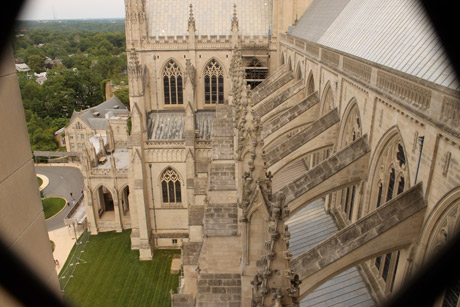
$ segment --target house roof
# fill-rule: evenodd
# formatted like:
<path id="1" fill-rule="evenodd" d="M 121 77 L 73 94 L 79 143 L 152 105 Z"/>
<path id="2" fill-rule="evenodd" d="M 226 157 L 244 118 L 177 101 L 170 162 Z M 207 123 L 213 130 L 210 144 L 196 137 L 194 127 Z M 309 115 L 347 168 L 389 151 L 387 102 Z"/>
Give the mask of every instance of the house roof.
<path id="1" fill-rule="evenodd" d="M 429 20 L 420 2 L 415 0 L 314 0 L 313 1 L 290 34 L 294 36 L 326 46 L 385 66 L 434 83 L 456 90 L 460 90 L 460 85 L 432 25 Z"/>
<path id="2" fill-rule="evenodd" d="M 15 64 L 16 70 L 19 71 L 30 71 L 30 69 L 28 65 L 24 63 L 18 63 L 20 64 Z"/>
<path id="3" fill-rule="evenodd" d="M 180 36 L 187 35 L 188 27 L 188 21 L 190 14 L 190 4 L 192 4 L 196 28 L 196 35 L 231 35 L 231 25 L 233 14 L 233 5 L 236 4 L 237 8 L 237 17 L 239 21 L 239 30 L 242 35 L 254 36 L 267 35 L 272 22 L 272 1 L 262 0 L 236 0 L 232 1 L 224 0 L 178 0 L 172 1 L 146 0 L 146 11 L 148 23 L 148 30 L 149 36 Z"/>
<path id="4" fill-rule="evenodd" d="M 129 115 L 129 111 L 125 105 L 117 98 L 114 96 L 106 101 L 94 107 L 78 112 L 74 111 L 71 117 L 70 122 L 71 123 L 77 118 L 79 118 L 88 125 L 91 129 L 100 130 L 105 130 L 107 127 L 107 120 L 115 118 L 118 116 L 121 118 L 125 118 Z"/>

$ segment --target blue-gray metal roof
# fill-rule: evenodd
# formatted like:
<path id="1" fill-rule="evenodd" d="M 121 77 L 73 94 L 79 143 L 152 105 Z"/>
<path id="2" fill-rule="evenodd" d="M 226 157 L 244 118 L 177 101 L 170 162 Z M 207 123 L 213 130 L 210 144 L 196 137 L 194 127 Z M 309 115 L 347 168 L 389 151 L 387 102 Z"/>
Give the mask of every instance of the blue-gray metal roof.
<path id="1" fill-rule="evenodd" d="M 304 307 L 309 306 L 376 306 L 363 279 L 356 267 L 352 267 L 327 281 L 308 295 L 301 301 L 300 306 Z M 308 205 L 293 216 L 286 223 L 291 234 L 290 241 L 290 249 L 295 257 L 336 233 L 338 229 L 333 219 L 324 209 L 324 200 L 320 199 Z"/>
<path id="2" fill-rule="evenodd" d="M 151 140 L 185 140 L 185 112 L 181 111 L 162 111 L 160 112 L 152 112 L 149 114 L 147 123 L 148 129 L 148 138 Z M 213 121 L 215 117 L 215 111 L 199 111 L 194 114 L 195 118 L 194 121 L 197 138 L 201 140 L 208 140 L 211 138 L 213 126 Z"/>
<path id="3" fill-rule="evenodd" d="M 455 90 L 460 90 L 460 84 L 429 19 L 422 6 L 418 0 L 314 0 L 290 34 L 388 67 Z"/>
<path id="4" fill-rule="evenodd" d="M 237 17 L 239 21 L 239 26 L 240 34 L 251 36 L 267 35 L 269 28 L 272 23 L 272 1 L 264 0 L 236 0 L 232 1 L 224 0 L 176 0 L 172 1 L 150 0 L 146 0 L 146 12 L 148 23 L 148 30 L 149 36 L 180 36 L 187 35 L 190 10 L 190 4 L 192 4 L 196 27 L 195 35 L 231 35 L 231 25 L 233 14 L 233 5 L 237 4 Z"/>

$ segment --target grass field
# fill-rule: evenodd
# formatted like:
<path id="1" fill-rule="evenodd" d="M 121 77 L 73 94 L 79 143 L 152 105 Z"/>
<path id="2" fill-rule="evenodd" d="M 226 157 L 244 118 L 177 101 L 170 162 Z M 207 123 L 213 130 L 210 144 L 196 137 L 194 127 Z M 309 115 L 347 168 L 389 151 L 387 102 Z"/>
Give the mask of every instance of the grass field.
<path id="1" fill-rule="evenodd" d="M 73 275 L 65 288 L 64 298 L 75 306 L 89 307 L 104 306 L 114 307 L 119 306 L 143 306 L 170 307 L 170 289 L 176 291 L 180 274 L 170 275 L 170 266 L 174 254 L 180 254 L 180 250 L 156 250 L 152 261 L 138 261 L 139 253 L 130 249 L 130 231 L 125 231 L 121 233 L 110 232 L 100 233 L 95 236 L 90 236 L 83 253 L 77 252 L 83 261 L 78 264 Z M 60 274 L 61 286 L 67 282 L 65 274 L 70 274 L 69 266 L 72 260 L 70 255 Z"/>
<path id="2" fill-rule="evenodd" d="M 42 185 L 43 181 L 40 177 L 36 177 L 38 182 L 38 186 L 40 187 Z"/>
<path id="3" fill-rule="evenodd" d="M 45 216 L 45 220 L 53 216 L 59 212 L 66 204 L 66 201 L 62 198 L 58 198 L 50 197 L 52 198 L 48 198 L 42 199 L 42 203 L 44 211 Z"/>

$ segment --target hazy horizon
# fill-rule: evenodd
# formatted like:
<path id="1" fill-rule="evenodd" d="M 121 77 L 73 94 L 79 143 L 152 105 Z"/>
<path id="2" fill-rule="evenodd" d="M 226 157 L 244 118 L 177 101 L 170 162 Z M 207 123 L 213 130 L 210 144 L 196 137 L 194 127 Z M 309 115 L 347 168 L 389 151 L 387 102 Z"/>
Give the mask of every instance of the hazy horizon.
<path id="1" fill-rule="evenodd" d="M 17 19 L 21 21 L 43 21 L 66 20 L 111 19 L 124 19 L 125 15 L 124 0 L 28 0 L 24 5 Z"/>

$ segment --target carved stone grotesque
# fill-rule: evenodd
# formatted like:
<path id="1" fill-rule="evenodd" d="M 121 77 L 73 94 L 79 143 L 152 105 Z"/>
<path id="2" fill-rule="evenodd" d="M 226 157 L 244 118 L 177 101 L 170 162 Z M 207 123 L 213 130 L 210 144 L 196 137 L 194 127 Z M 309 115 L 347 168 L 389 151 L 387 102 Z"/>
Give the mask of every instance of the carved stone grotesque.
<path id="1" fill-rule="evenodd" d="M 189 80 L 193 87 L 195 87 L 195 81 L 196 83 L 195 75 L 196 77 L 195 70 L 195 69 L 190 59 L 186 59 L 185 74 L 185 80 L 183 81 L 187 82 Z"/>
<path id="2" fill-rule="evenodd" d="M 274 304 L 275 307 L 282 307 L 282 305 L 281 301 L 284 296 L 283 292 L 281 288 L 277 288 L 275 294 L 273 298 Z"/>
<path id="3" fill-rule="evenodd" d="M 251 285 L 253 285 L 255 291 L 258 292 L 259 290 L 259 286 L 261 285 L 263 280 L 261 275 L 259 274 L 261 273 L 257 273 L 254 277 L 253 281 L 251 281 Z"/>

